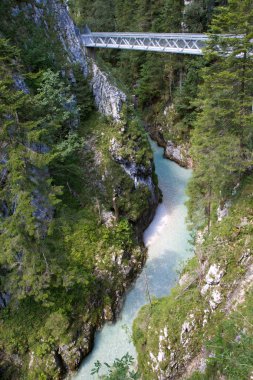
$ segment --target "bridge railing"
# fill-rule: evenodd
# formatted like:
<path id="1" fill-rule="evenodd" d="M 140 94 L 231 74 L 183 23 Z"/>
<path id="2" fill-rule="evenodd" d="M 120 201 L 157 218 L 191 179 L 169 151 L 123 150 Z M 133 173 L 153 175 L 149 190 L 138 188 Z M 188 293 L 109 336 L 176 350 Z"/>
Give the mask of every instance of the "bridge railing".
<path id="1" fill-rule="evenodd" d="M 91 48 L 110 48 L 147 51 L 159 52 L 180 53 L 186 54 L 203 55 L 202 50 L 208 40 L 208 36 L 204 34 L 188 34 L 186 33 L 182 34 L 172 33 L 168 34 L 148 33 L 104 33 L 96 32 L 82 35 L 84 46 Z"/>

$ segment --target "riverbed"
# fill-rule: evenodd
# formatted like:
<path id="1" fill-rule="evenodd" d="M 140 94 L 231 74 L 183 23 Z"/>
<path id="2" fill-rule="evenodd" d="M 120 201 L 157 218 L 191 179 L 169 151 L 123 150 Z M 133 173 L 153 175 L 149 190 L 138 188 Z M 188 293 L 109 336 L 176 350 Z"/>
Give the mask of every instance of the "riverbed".
<path id="1" fill-rule="evenodd" d="M 128 352 L 136 359 L 136 352 L 131 340 L 131 331 L 133 321 L 141 307 L 148 302 L 149 294 L 153 297 L 160 297 L 168 295 L 178 277 L 178 271 L 183 262 L 191 256 L 191 252 L 189 240 L 190 237 L 185 224 L 186 208 L 184 204 L 186 200 L 185 190 L 188 181 L 191 175 L 191 171 L 187 170 L 168 160 L 163 158 L 163 149 L 158 147 L 152 140 L 151 145 L 153 150 L 156 172 L 158 176 L 159 186 L 163 194 L 163 201 L 158 207 L 154 219 L 144 234 L 144 242 L 148 250 L 148 258 L 143 270 L 127 294 L 122 311 L 116 323 L 112 324 L 106 324 L 101 331 L 96 334 L 94 346 L 92 353 L 85 359 L 78 373 L 75 377 L 75 380 L 96 380 L 97 377 L 89 375 L 97 360 L 111 364 L 115 358 L 120 358 Z"/>

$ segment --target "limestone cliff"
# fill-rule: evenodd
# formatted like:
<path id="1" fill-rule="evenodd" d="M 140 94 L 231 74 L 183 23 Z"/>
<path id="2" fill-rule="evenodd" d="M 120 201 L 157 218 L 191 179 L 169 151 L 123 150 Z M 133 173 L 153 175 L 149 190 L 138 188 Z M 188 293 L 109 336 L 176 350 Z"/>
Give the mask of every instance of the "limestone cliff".
<path id="1" fill-rule="evenodd" d="M 110 116 L 117 121 L 120 119 L 120 114 L 122 107 L 123 103 L 126 102 L 126 95 L 116 87 L 112 85 L 108 79 L 108 77 L 105 73 L 101 71 L 97 64 L 92 60 L 91 69 L 92 73 L 92 77 L 91 84 L 96 104 L 100 112 L 107 116 Z"/>
<path id="2" fill-rule="evenodd" d="M 36 24 L 41 26 L 47 30 L 53 26 L 54 31 L 61 45 L 62 49 L 65 53 L 68 61 L 71 64 L 78 64 L 81 66 L 83 74 L 86 78 L 90 73 L 91 79 L 90 81 L 93 92 L 96 105 L 100 112 L 107 116 L 109 116 L 116 120 L 120 120 L 120 114 L 123 103 L 126 101 L 126 95 L 121 91 L 110 83 L 107 75 L 99 68 L 97 64 L 93 61 L 90 67 L 90 72 L 85 48 L 82 42 L 80 32 L 73 22 L 70 16 L 66 5 L 61 0 L 54 0 L 50 1 L 46 0 L 35 0 L 27 5 L 24 1 L 12 8 L 12 17 L 15 18 L 22 12 L 24 13 L 25 17 L 33 19 Z M 54 20 L 53 25 L 49 25 L 47 20 L 51 14 Z M 75 81 L 74 75 L 72 69 L 68 74 L 67 74 L 71 80 Z"/>
<path id="3" fill-rule="evenodd" d="M 71 205 L 63 202 L 63 209 L 69 208 L 69 214 L 73 213 L 66 230 L 60 226 L 68 223 L 65 219 L 60 222 L 61 206 L 56 209 L 48 201 L 50 197 L 45 196 L 45 186 L 51 186 L 54 168 L 49 167 L 43 160 L 43 154 L 49 153 L 48 145 L 41 143 L 29 144 L 26 140 L 23 145 L 31 152 L 38 154 L 40 161 L 40 167 L 29 164 L 26 172 L 27 180 L 34 190 L 28 202 L 33 207 L 34 226 L 37 227 L 36 240 L 31 243 L 31 251 L 38 252 L 33 269 L 42 258 L 42 264 L 36 274 L 38 278 L 52 283 L 54 288 L 56 282 L 55 277 L 58 273 L 57 291 L 64 297 L 61 307 L 65 308 L 65 300 L 69 310 L 64 314 L 67 330 L 65 337 L 59 336 L 48 344 L 41 337 L 47 318 L 58 318 L 58 312 L 50 314 L 54 300 L 38 322 L 42 324 L 41 330 L 31 328 L 33 337 L 37 336 L 33 343 L 26 341 L 25 353 L 18 350 L 14 355 L 12 349 L 5 349 L 6 341 L 0 348 L 0 370 L 4 373 L 13 371 L 15 378 L 28 373 L 37 378 L 41 373 L 49 378 L 61 378 L 71 371 L 77 369 L 83 359 L 91 350 L 95 330 L 106 321 L 114 319 L 120 307 L 122 297 L 142 266 L 146 257 L 144 248 L 140 242 L 143 230 L 151 220 L 158 202 L 158 188 L 154 181 L 154 171 L 150 149 L 145 135 L 139 125 L 131 126 L 132 119 L 123 121 L 121 117 L 121 108 L 126 99 L 126 95 L 110 83 L 108 76 L 102 72 L 94 61 L 90 73 L 85 50 L 82 44 L 79 32 L 75 27 L 63 2 L 56 0 L 36 0 L 28 2 L 13 2 L 6 19 L 19 26 L 20 30 L 25 30 L 24 21 L 33 29 L 42 31 L 47 43 L 51 38 L 55 39 L 55 45 L 60 52 L 51 50 L 49 55 L 64 81 L 74 87 L 77 80 L 74 68 L 77 64 L 81 68 L 82 78 L 90 78 L 90 85 L 93 91 L 96 107 L 108 118 L 102 118 L 95 114 L 96 122 L 93 129 L 88 132 L 83 128 L 82 135 L 78 136 L 79 144 L 78 156 L 82 165 L 78 168 L 83 185 L 76 189 L 71 183 L 73 173 L 68 169 L 62 176 L 61 188 Z M 82 273 L 79 283 L 75 285 L 75 280 L 83 265 L 83 262 L 75 268 L 77 256 L 71 260 L 71 254 L 84 250 L 83 245 L 87 244 L 87 252 L 95 243 L 89 244 L 89 237 L 82 237 L 91 219 L 98 222 L 92 225 L 92 233 L 100 231 L 101 237 L 92 256 L 93 264 L 90 275 L 96 285 L 95 290 L 85 289 L 84 293 L 88 292 L 86 304 L 76 303 L 70 311 L 72 289 L 84 281 Z M 30 87 L 22 70 L 14 65 L 13 81 L 15 89 L 32 96 L 34 89 Z M 71 248 L 70 242 L 65 235 L 78 226 L 78 222 L 72 226 L 72 219 L 76 218 L 78 213 L 81 222 L 80 239 L 82 243 L 76 250 Z M 77 131 L 81 124 L 77 108 L 77 98 L 72 97 L 68 107 L 74 110 L 75 123 L 66 123 L 61 130 L 62 134 Z M 4 187 L 8 176 L 8 155 L 3 149 L 0 153 L 0 185 Z M 25 254 L 20 250 L 14 259 L 16 265 L 12 268 L 4 267 L 10 273 L 13 268 L 17 268 L 16 284 L 24 273 L 18 268 L 25 268 Z M 3 219 L 8 228 L 8 221 L 15 213 L 15 207 L 8 208 L 4 199 L 0 205 L 0 223 Z M 3 289 L 1 282 L 0 297 L 0 309 L 5 308 L 14 297 L 14 292 L 10 294 Z M 59 229 L 57 238 L 47 237 L 49 221 Z M 37 250 L 36 242 L 44 244 L 47 239 L 53 244 L 45 254 L 43 250 Z M 62 250 L 58 255 L 58 247 L 65 243 L 68 247 L 67 257 Z M 122 238 L 129 233 L 131 244 L 122 245 Z M 14 317 L 21 312 L 18 301 L 13 308 Z M 35 301 L 36 308 L 44 310 L 40 299 Z M 20 32 L 20 41 L 21 47 L 29 41 L 29 34 L 24 42 Z M 26 286 L 24 298 L 31 293 L 32 286 Z M 61 264 L 69 261 L 71 268 L 61 268 Z M 120 151 L 114 149 L 114 140 L 119 142 Z M 40 278 L 39 270 L 45 266 L 46 270 Z M 63 61 L 54 62 L 59 53 Z M 119 234 L 121 239 L 111 243 Z M 76 209 L 72 209 L 72 202 L 76 205 Z M 78 316 L 74 313 L 79 306 Z M 93 216 L 87 218 L 86 213 Z M 5 147 L 3 141 L 1 147 Z"/>

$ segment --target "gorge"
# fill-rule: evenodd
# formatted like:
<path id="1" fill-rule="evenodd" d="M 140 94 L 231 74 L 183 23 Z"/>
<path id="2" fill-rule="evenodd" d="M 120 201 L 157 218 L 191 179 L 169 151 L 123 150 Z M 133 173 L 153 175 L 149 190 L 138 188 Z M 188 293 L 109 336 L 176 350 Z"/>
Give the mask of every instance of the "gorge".
<path id="1" fill-rule="evenodd" d="M 163 148 L 158 148 L 153 141 L 152 146 L 156 171 L 158 178 L 159 187 L 162 191 L 163 197 L 162 203 L 158 207 L 154 219 L 144 234 L 144 242 L 148 250 L 148 257 L 145 265 L 136 281 L 127 293 L 122 310 L 115 324 L 106 325 L 97 335 L 95 339 L 95 344 L 92 353 L 85 360 L 75 379 L 80 380 L 92 380 L 94 377 L 90 375 L 96 361 L 105 362 L 112 364 L 115 358 L 122 358 L 127 352 L 136 359 L 136 353 L 131 338 L 132 323 L 138 312 L 141 306 L 149 302 L 149 297 L 154 298 L 162 297 L 168 295 L 170 289 L 175 283 L 177 276 L 177 272 L 182 264 L 190 255 L 189 234 L 185 226 L 186 209 L 184 203 L 186 199 L 185 194 L 185 188 L 190 175 L 190 171 L 179 167 L 179 166 L 163 158 Z"/>
<path id="2" fill-rule="evenodd" d="M 139 378 L 132 365 L 115 366 L 127 352 L 135 357 L 142 380 L 250 380 L 253 372 L 252 352 L 253 210 L 252 150 L 253 48 L 253 0 L 130 1 L 122 0 L 1 0 L 0 5 L 0 330 L 0 377 L 6 380 L 49 380 L 69 378 L 77 375 L 77 379 L 129 380 Z M 211 33 L 203 57 L 135 51 L 98 50 L 91 58 L 82 44 L 81 33 L 86 23 L 95 31 L 150 33 Z M 90 371 L 98 361 L 112 366 L 90 378 Z M 223 53 L 217 53 L 217 43 Z"/>

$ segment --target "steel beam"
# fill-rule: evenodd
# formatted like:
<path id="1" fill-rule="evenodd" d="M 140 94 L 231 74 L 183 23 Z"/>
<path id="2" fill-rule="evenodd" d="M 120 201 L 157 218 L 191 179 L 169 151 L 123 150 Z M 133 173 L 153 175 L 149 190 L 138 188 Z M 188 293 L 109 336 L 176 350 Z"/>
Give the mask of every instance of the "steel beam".
<path id="1" fill-rule="evenodd" d="M 121 49 L 158 52 L 164 52 L 182 54 L 203 55 L 202 50 L 208 40 L 208 36 L 204 34 L 185 34 L 187 33 L 178 34 L 136 33 L 91 33 L 82 34 L 82 37 L 84 45 L 89 48 L 106 48 Z"/>

